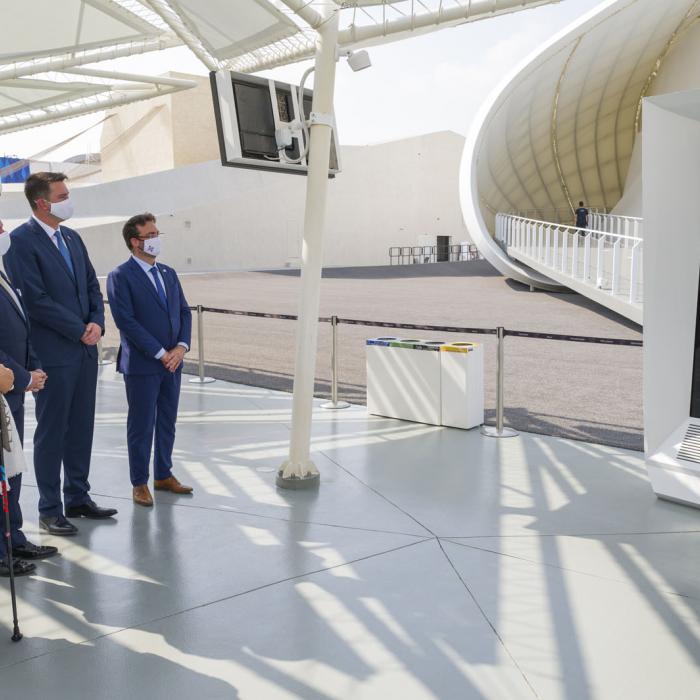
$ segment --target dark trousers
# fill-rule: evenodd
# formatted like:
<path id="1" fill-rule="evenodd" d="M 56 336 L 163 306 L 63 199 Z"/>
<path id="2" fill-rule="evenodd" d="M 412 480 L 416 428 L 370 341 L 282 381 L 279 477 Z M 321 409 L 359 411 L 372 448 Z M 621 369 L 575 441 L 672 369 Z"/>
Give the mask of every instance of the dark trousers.
<path id="1" fill-rule="evenodd" d="M 61 464 L 64 471 L 63 494 L 66 507 L 82 505 L 90 500 L 88 480 L 93 438 L 97 376 L 98 370 L 96 358 L 84 353 L 81 364 L 62 367 L 45 367 L 48 378 L 44 389 L 36 394 L 36 410 L 37 426 L 34 439 L 34 464 L 40 496 L 39 513 L 45 516 L 54 516 L 63 514 L 61 498 Z"/>
<path id="2" fill-rule="evenodd" d="M 23 523 L 23 517 L 19 501 L 20 497 L 22 481 L 22 475 L 19 474 L 9 479 L 9 483 L 10 489 L 8 495 L 8 501 L 10 521 L 10 530 L 12 543 L 13 547 L 25 544 L 27 541 L 25 536 L 21 530 Z M 16 424 L 20 445 L 23 441 L 24 415 L 24 407 L 22 404 L 11 413 Z M 1 518 L 0 530 L 2 534 L 0 541 L 0 558 L 4 558 L 7 554 L 6 547 L 6 536 L 5 519 L 3 514 Z"/>
<path id="3" fill-rule="evenodd" d="M 170 477 L 172 472 L 172 454 L 174 446 L 182 371 L 178 370 L 175 374 L 165 373 L 150 375 L 124 375 L 128 406 L 127 435 L 131 485 L 138 486 L 148 483 L 151 451 L 154 445 L 154 479 L 161 480 Z"/>

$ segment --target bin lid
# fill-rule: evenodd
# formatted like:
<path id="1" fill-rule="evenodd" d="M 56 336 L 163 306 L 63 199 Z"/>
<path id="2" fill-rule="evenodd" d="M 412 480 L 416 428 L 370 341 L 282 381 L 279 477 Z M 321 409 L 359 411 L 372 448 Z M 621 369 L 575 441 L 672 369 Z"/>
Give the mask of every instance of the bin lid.
<path id="1" fill-rule="evenodd" d="M 470 352 L 474 350 L 478 347 L 478 344 L 470 342 L 457 341 L 457 342 L 443 344 L 440 348 L 440 350 L 445 352 L 466 353 Z"/>
<path id="2" fill-rule="evenodd" d="M 398 339 L 390 343 L 391 347 L 395 347 L 409 349 L 439 351 L 443 341 L 430 341 L 415 339 Z"/>
<path id="3" fill-rule="evenodd" d="M 388 346 L 394 341 L 399 339 L 395 337 L 377 337 L 379 338 L 366 339 L 366 345 Z"/>

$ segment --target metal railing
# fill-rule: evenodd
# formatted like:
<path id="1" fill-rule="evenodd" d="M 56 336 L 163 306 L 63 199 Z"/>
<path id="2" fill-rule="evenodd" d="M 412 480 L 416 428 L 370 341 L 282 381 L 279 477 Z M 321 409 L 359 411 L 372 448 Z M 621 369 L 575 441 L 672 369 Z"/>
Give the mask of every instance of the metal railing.
<path id="1" fill-rule="evenodd" d="M 490 437 L 503 438 L 515 436 L 518 432 L 504 426 L 505 398 L 505 340 L 508 336 L 522 338 L 615 346 L 642 347 L 644 341 L 631 339 L 582 336 L 505 329 L 501 326 L 494 328 L 481 328 L 431 325 L 363 320 L 343 318 L 334 315 L 330 317 L 319 317 L 319 323 L 330 323 L 332 328 L 332 338 L 330 363 L 331 371 L 331 401 L 325 403 L 321 406 L 326 409 L 335 410 L 347 408 L 351 405 L 338 399 L 339 374 L 338 369 L 338 333 L 340 325 L 352 325 L 403 330 L 495 336 L 497 337 L 496 417 L 495 426 L 482 426 L 482 433 Z M 298 316 L 286 314 L 277 314 L 206 307 L 199 305 L 192 308 L 197 314 L 198 366 L 198 377 L 189 381 L 202 384 L 216 381 L 205 376 L 204 335 L 205 330 L 204 313 L 296 321 Z"/>
<path id="2" fill-rule="evenodd" d="M 589 213 L 589 224 L 588 228 L 592 230 L 602 231 L 632 238 L 643 238 L 643 219 L 638 217 L 631 217 L 594 212 Z"/>
<path id="3" fill-rule="evenodd" d="M 585 229 L 549 222 L 500 213 L 496 218 L 496 239 L 509 255 L 534 262 L 538 266 L 559 273 L 635 305 L 643 301 L 643 282 L 642 273 L 643 241 L 641 237 L 589 228 Z M 640 220 L 623 217 L 613 217 L 630 223 L 625 225 L 638 231 Z"/>
<path id="4" fill-rule="evenodd" d="M 481 257 L 476 244 L 452 244 L 445 246 L 394 246 L 389 248 L 389 260 L 391 265 L 426 264 L 440 262 L 454 262 L 475 260 Z"/>
<path id="5" fill-rule="evenodd" d="M 575 222 L 575 214 L 570 207 L 560 208 L 545 208 L 538 208 L 511 210 L 508 214 L 525 218 L 547 221 L 564 224 L 571 224 Z M 589 216 L 594 214 L 607 215 L 608 209 L 604 207 L 592 207 L 587 207 L 589 212 Z"/>

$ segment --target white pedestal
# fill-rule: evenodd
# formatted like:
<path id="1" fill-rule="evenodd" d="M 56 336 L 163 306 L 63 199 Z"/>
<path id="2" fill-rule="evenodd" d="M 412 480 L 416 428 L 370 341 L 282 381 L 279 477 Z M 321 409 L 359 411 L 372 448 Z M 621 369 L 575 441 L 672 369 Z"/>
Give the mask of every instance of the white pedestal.
<path id="1" fill-rule="evenodd" d="M 375 339 L 367 341 L 367 410 L 371 414 L 436 425 L 441 425 L 441 366 L 439 344 L 430 347 L 424 343 L 418 348 L 397 346 L 401 343 L 389 344 L 392 339 Z"/>
<path id="2" fill-rule="evenodd" d="M 442 425 L 456 428 L 469 429 L 482 425 L 484 421 L 484 363 L 483 346 L 470 343 L 454 343 L 442 345 L 440 353 L 441 367 L 441 399 Z"/>
<path id="3" fill-rule="evenodd" d="M 700 463 L 693 460 L 700 459 L 700 438 L 700 422 L 696 419 L 688 419 L 662 444 L 661 448 L 647 459 L 648 474 L 655 493 L 662 498 L 700 507 Z"/>

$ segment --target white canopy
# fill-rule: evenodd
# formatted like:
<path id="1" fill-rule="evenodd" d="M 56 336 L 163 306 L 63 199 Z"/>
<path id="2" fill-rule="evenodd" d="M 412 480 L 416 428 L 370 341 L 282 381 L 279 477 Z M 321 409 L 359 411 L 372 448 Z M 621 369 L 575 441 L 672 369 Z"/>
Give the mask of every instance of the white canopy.
<path id="1" fill-rule="evenodd" d="M 0 42 L 0 134 L 192 87 L 193 82 L 155 76 L 137 75 L 85 68 L 103 61 L 186 44 L 210 71 L 222 68 L 252 72 L 313 57 L 322 3 L 336 2 L 340 10 L 338 43 L 343 50 L 388 41 L 545 4 L 560 0 L 60 0 L 32 0 L 5 0 L 0 7 L 0 20 L 3 30 Z"/>

